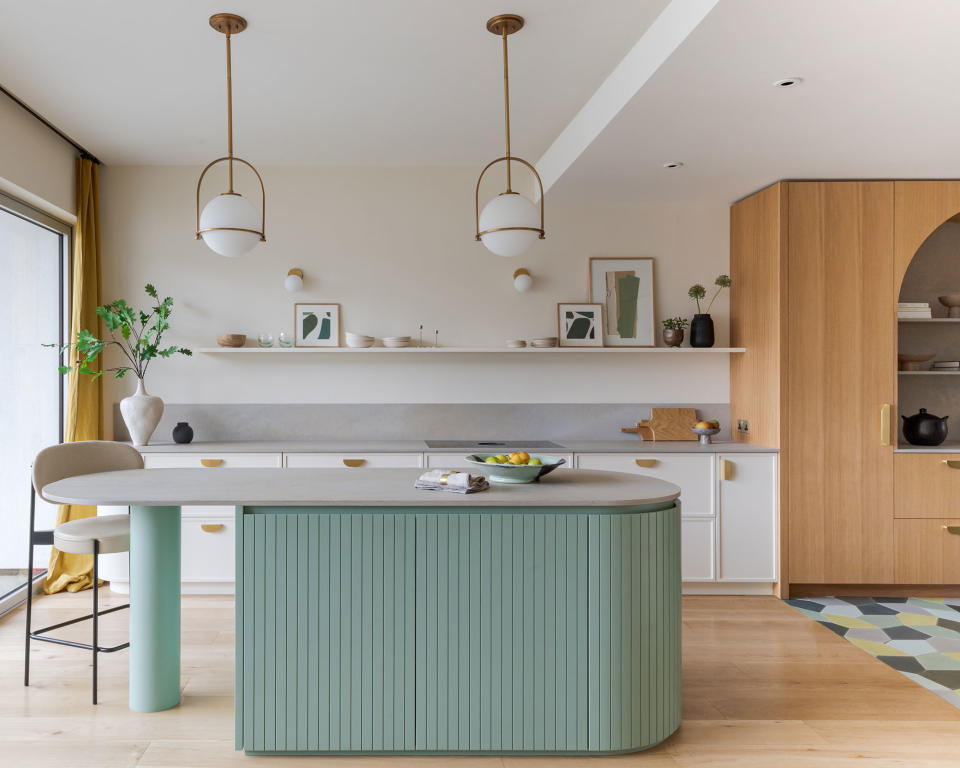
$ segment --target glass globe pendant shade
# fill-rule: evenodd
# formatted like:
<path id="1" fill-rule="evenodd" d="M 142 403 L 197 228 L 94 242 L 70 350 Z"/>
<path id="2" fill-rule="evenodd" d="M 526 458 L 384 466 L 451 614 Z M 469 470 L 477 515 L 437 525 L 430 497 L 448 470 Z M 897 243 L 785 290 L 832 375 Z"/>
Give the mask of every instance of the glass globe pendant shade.
<path id="1" fill-rule="evenodd" d="M 536 205 L 524 196 L 514 192 L 508 192 L 493 198 L 483 209 L 479 217 L 479 229 L 484 246 L 493 253 L 505 257 L 512 257 L 521 255 L 539 238 L 540 214 Z M 525 227 L 530 229 L 503 229 L 510 227 Z"/>
<path id="2" fill-rule="evenodd" d="M 222 193 L 207 203 L 200 215 L 199 228 L 203 239 L 207 246 L 220 255 L 228 257 L 237 257 L 248 253 L 261 239 L 261 225 L 259 213 L 248 200 L 236 193 Z"/>

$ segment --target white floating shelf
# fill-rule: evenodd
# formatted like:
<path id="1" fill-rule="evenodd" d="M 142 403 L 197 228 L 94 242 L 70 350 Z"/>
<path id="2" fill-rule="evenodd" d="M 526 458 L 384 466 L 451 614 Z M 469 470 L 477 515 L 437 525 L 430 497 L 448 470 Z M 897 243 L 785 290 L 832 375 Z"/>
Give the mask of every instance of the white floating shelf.
<path id="1" fill-rule="evenodd" d="M 960 377 L 960 371 L 948 370 L 924 370 L 920 371 L 898 371 L 898 375 L 939 375 L 956 376 Z"/>
<path id="2" fill-rule="evenodd" d="M 415 347 L 397 348 L 375 347 L 365 348 L 331 347 L 268 348 L 250 347 L 229 348 L 225 347 L 198 348 L 198 353 L 209 354 L 243 355 L 248 354 L 287 355 L 298 354 L 390 354 L 394 355 L 413 354 L 565 354 L 569 353 L 612 354 L 665 354 L 690 355 L 744 353 L 746 348 L 729 348 L 723 347 L 699 348 L 683 347 L 679 348 L 659 347 L 642 348 L 624 347 L 582 347 L 526 348 L 438 347 Z"/>

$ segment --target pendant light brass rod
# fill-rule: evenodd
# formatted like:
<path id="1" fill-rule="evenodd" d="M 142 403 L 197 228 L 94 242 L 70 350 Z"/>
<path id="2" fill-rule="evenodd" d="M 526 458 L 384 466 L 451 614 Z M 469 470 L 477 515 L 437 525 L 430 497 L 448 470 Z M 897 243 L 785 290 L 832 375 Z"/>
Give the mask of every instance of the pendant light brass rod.
<path id="1" fill-rule="evenodd" d="M 233 178 L 234 174 L 233 151 L 232 122 L 232 78 L 231 55 L 231 35 L 228 27 L 225 34 L 226 38 L 227 87 L 228 139 L 229 175 L 229 194 L 234 194 L 234 189 Z"/>
<path id="2" fill-rule="evenodd" d="M 511 163 L 510 158 L 511 154 L 510 139 L 509 91 L 508 62 L 508 43 L 507 39 L 508 35 L 507 26 L 503 25 L 502 30 L 503 52 L 504 84 L 505 133 L 506 141 L 506 149 L 507 187 L 506 192 L 511 194 Z"/>

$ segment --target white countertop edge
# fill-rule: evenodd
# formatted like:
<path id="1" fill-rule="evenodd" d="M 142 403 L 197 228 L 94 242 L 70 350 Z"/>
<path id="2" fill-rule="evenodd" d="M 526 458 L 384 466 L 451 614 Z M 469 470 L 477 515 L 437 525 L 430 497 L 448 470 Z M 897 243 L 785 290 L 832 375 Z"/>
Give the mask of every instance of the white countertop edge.
<path id="1" fill-rule="evenodd" d="M 45 498 L 56 503 L 102 506 L 184 506 L 373 507 L 419 508 L 424 507 L 588 508 L 636 507 L 673 501 L 680 496 L 680 487 L 665 481 L 641 475 L 590 470 L 566 470 L 552 473 L 537 484 L 493 485 L 487 492 L 464 494 L 413 489 L 413 483 L 424 469 L 370 469 L 361 475 L 350 469 L 225 469 L 213 472 L 195 468 L 131 470 L 77 476 L 51 483 L 42 489 Z"/>
<path id="2" fill-rule="evenodd" d="M 213 453 L 398 453 L 439 453 L 464 455 L 470 451 L 460 448 L 429 448 L 423 440 L 354 440 L 266 441 L 224 441 L 196 442 L 188 444 L 158 443 L 137 447 L 143 454 L 166 453 L 206 454 Z M 695 441 L 652 441 L 630 440 L 591 441 L 577 440 L 565 441 L 560 439 L 552 441 L 562 447 L 551 450 L 558 453 L 685 453 L 778 453 L 780 449 L 738 442 L 717 442 L 703 446 Z M 552 452 L 544 449 L 543 454 Z"/>

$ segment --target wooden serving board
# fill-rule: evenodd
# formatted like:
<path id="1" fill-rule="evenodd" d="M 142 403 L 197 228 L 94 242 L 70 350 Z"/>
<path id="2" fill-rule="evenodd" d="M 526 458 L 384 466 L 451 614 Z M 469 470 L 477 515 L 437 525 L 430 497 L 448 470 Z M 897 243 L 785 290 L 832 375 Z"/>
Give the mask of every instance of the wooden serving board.
<path id="1" fill-rule="evenodd" d="M 652 408 L 649 425 L 658 441 L 681 440 L 697 440 L 698 436 L 690 430 L 698 421 L 695 408 Z"/>

